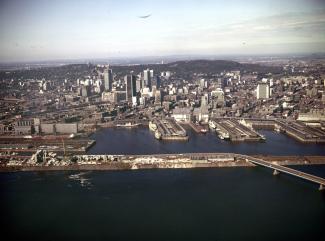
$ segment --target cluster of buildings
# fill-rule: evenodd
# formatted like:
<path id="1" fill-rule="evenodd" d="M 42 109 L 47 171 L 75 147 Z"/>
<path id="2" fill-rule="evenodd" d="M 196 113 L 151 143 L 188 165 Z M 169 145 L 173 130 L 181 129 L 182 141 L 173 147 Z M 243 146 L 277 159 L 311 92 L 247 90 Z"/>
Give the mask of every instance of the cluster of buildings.
<path id="1" fill-rule="evenodd" d="M 158 118 L 162 119 L 172 117 L 177 122 L 206 124 L 216 118 L 275 118 L 308 122 L 324 122 L 325 95 L 324 74 L 320 71 L 301 69 L 301 66 L 294 66 L 286 65 L 281 72 L 271 73 L 242 69 L 225 70 L 212 72 L 184 72 L 173 69 L 172 65 L 155 65 L 141 66 L 135 65 L 125 66 L 93 65 L 78 65 L 64 66 L 65 72 L 61 73 L 60 67 L 51 68 L 53 78 L 36 77 L 31 79 L 30 72 L 26 72 L 26 76 L 11 73 L 11 79 L 5 78 L 0 79 L 1 90 L 0 95 L 1 102 L 0 135 L 39 135 L 72 134 L 91 131 L 100 126 L 113 126 L 118 120 L 120 124 L 123 120 L 134 122 Z M 177 65 L 191 65 L 191 60 Z"/>
<path id="2" fill-rule="evenodd" d="M 105 89 L 101 94 L 103 102 L 120 103 L 124 102 L 130 104 L 134 107 L 141 105 L 141 106 L 145 106 L 148 101 L 152 98 L 154 98 L 156 103 L 161 102 L 161 98 L 160 85 L 161 78 L 159 75 L 155 75 L 153 70 L 146 69 L 137 75 L 135 75 L 132 73 L 128 74 L 123 77 L 124 82 L 120 79 L 117 83 L 116 81 L 114 88 Z M 108 69 L 111 76 L 112 76 L 112 70 Z M 170 76 L 170 73 L 167 75 Z"/>

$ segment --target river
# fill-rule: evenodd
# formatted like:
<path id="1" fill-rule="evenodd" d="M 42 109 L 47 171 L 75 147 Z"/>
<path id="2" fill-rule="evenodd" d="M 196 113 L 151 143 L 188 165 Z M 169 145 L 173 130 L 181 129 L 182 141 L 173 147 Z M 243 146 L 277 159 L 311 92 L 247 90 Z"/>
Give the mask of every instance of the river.
<path id="1" fill-rule="evenodd" d="M 211 152 L 227 152 L 251 155 L 257 154 L 272 155 L 325 155 L 325 144 L 307 144 L 301 143 L 283 134 L 280 134 L 273 131 L 266 130 L 258 131 L 266 137 L 266 142 L 243 142 L 233 143 L 219 139 L 215 133 L 209 132 L 206 135 L 194 133 L 191 129 L 187 129 L 189 137 L 189 141 L 160 141 L 155 139 L 153 133 L 147 128 L 135 128 L 131 129 L 115 128 L 106 128 L 96 132 L 89 138 L 96 140 L 96 144 L 87 152 L 90 154 L 146 154 L 169 153 Z"/>
<path id="2" fill-rule="evenodd" d="M 229 167 L 223 168 L 174 169 L 132 170 L 118 171 L 95 171 L 81 172 L 69 171 L 0 173 L 0 198 L 2 235 L 8 240 L 167 240 L 205 241 L 212 240 L 222 241 L 231 240 L 320 240 L 325 234 L 325 192 L 320 192 L 317 185 L 283 174 L 274 177 L 271 170 L 261 167 Z M 240 143 L 234 144 L 220 140 L 212 133 L 201 135 L 188 130 L 190 138 L 188 142 L 162 142 L 154 139 L 153 134 L 143 127 L 134 129 L 103 129 L 90 136 L 98 142 L 88 152 L 92 154 L 138 154 L 200 152 L 233 152 L 247 154 L 293 155 L 325 155 L 324 145 L 302 144 L 284 135 L 269 131 L 261 131 L 267 138 L 266 143 Z M 325 178 L 325 165 L 293 167 Z"/>
<path id="3" fill-rule="evenodd" d="M 272 171 L 261 167 L 237 167 L 235 168 L 171 169 L 160 169 L 129 171 L 94 171 L 82 173 L 74 172 L 34 172 L 0 173 L 1 189 L 0 207 L 2 207 L 1 218 L 2 235 L 11 235 L 6 240 L 176 240 L 219 240 L 320 240 L 325 234 L 325 193 L 318 191 L 317 185 L 286 175 L 273 176 Z M 306 166 L 298 168 L 311 173 L 325 177 L 325 166 Z"/>

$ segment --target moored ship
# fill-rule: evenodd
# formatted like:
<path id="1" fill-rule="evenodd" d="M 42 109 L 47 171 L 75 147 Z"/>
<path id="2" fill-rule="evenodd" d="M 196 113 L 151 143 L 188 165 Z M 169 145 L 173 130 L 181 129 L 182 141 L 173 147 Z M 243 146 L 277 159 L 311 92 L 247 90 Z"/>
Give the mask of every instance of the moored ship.
<path id="1" fill-rule="evenodd" d="M 155 132 L 155 138 L 159 140 L 162 138 L 162 134 L 157 130 Z"/>
<path id="2" fill-rule="evenodd" d="M 208 130 L 204 128 L 203 127 L 200 131 L 201 133 L 206 134 Z"/>
<path id="3" fill-rule="evenodd" d="M 214 121 L 209 121 L 209 128 L 214 129 L 216 129 L 216 125 Z"/>
<path id="4" fill-rule="evenodd" d="M 230 140 L 230 138 L 229 133 L 219 132 L 218 137 L 223 140 Z"/>
<path id="5" fill-rule="evenodd" d="M 157 125 L 151 121 L 149 123 L 149 129 L 154 132 L 157 130 Z"/>
<path id="6" fill-rule="evenodd" d="M 140 125 L 139 123 L 135 123 L 127 122 L 128 123 L 120 124 L 116 124 L 116 127 L 125 127 L 129 128 L 136 127 Z"/>

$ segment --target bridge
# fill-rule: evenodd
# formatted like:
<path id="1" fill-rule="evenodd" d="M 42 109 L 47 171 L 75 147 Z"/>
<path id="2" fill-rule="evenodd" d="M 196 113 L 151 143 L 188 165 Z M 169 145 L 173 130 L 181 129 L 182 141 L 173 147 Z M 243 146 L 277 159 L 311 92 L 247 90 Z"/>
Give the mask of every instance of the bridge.
<path id="1" fill-rule="evenodd" d="M 280 173 L 284 173 L 295 176 L 308 181 L 315 183 L 320 185 L 318 190 L 324 190 L 325 188 L 325 179 L 320 177 L 309 174 L 290 168 L 276 164 L 271 163 L 263 160 L 251 157 L 249 157 L 245 160 L 254 164 L 265 167 L 270 168 L 274 170 L 273 174 L 276 175 Z"/>

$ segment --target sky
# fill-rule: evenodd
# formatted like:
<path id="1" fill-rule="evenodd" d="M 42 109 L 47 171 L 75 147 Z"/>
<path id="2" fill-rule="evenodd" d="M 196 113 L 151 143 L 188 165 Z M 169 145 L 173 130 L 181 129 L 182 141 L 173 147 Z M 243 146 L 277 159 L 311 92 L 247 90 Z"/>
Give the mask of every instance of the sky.
<path id="1" fill-rule="evenodd" d="M 185 0 L 9 0 L 0 0 L 0 62 L 49 60 L 62 59 L 83 59 L 129 57 L 181 55 L 250 55 L 316 53 L 325 52 L 325 0 Z M 151 15 L 146 18 L 139 18 L 146 15 Z"/>

